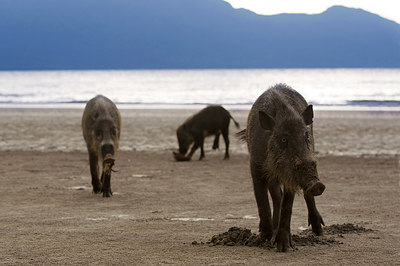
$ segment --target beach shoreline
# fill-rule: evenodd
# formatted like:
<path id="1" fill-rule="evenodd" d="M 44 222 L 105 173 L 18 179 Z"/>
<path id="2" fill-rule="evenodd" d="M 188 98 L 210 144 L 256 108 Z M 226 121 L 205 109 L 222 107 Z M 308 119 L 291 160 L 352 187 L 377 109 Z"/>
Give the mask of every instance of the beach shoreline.
<path id="1" fill-rule="evenodd" d="M 400 126 L 400 112 L 372 111 L 315 111 L 314 120 L 314 130 L 316 150 L 317 154 L 322 155 L 377 156 L 400 156 L 400 135 L 397 130 Z M 0 124 L 2 131 L 0 142 L 0 150 L 51 151 L 86 151 L 81 131 L 81 123 L 82 109 L 0 108 Z M 177 148 L 176 128 L 197 111 L 192 109 L 121 109 L 122 123 L 122 128 L 120 144 L 120 150 L 129 151 L 135 150 L 142 151 L 151 151 L 172 150 Z M 247 153 L 246 145 L 235 138 L 234 133 L 238 131 L 231 123 L 230 129 L 231 147 L 232 153 Z M 248 110 L 229 110 L 239 123 L 242 129 L 246 127 Z M 210 150 L 212 139 L 208 137 L 205 142 L 205 149 Z"/>

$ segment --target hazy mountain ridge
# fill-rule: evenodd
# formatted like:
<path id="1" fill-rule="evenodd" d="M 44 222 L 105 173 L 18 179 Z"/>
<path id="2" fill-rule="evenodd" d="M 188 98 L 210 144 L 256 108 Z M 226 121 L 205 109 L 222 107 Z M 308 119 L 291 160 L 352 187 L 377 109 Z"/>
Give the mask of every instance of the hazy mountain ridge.
<path id="1" fill-rule="evenodd" d="M 220 0 L 115 0 L 111 1 L 107 0 L 1 0 L 0 8 L 0 69 L 138 69 L 191 68 L 259 68 L 282 67 L 400 67 L 400 25 L 360 9 L 354 9 L 336 6 L 318 15 L 293 14 L 284 14 L 271 16 L 263 16 L 244 9 L 234 9 L 227 3 Z"/>

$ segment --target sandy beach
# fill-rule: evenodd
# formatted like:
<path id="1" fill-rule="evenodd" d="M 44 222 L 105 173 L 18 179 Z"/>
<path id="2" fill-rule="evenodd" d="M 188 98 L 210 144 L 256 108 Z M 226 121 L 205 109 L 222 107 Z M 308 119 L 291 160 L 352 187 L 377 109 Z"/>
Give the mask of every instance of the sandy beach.
<path id="1" fill-rule="evenodd" d="M 216 265 L 295 264 L 347 264 L 394 265 L 400 263 L 400 112 L 316 111 L 314 123 L 315 139 L 320 178 L 327 187 L 323 195 L 316 198 L 317 206 L 327 226 L 351 224 L 368 230 L 358 232 L 336 231 L 303 245 L 296 245 L 296 249 L 284 254 L 260 247 L 212 245 L 209 239 L 234 227 L 248 228 L 256 234 L 259 221 L 252 186 L 246 145 L 236 140 L 233 134 L 238 130 L 230 124 L 231 156 L 229 161 L 223 161 L 224 150 L 215 151 L 211 150 L 212 138 L 207 139 L 205 146 L 205 159 L 198 162 L 199 150 L 190 162 L 174 162 L 171 151 L 177 148 L 175 129 L 196 110 L 164 110 L 122 109 L 122 129 L 120 147 L 111 181 L 114 194 L 110 199 L 92 193 L 88 160 L 80 125 L 82 109 L 36 109 L 0 108 L 0 154 L 1 162 L 0 233 L 0 264 L 64 264 L 97 265 L 122 264 L 135 265 L 158 264 Z M 301 235 L 307 227 L 307 211 L 302 195 L 295 198 L 291 227 L 292 234 Z M 231 113 L 244 129 L 248 111 L 232 109 Z"/>

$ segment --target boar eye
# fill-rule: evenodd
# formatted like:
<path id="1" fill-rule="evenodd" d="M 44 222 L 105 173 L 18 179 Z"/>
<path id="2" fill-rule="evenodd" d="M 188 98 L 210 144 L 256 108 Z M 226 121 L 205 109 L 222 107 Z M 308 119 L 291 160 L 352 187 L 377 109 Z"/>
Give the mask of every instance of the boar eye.
<path id="1" fill-rule="evenodd" d="M 277 141 L 278 141 L 278 145 L 279 145 L 281 149 L 286 149 L 288 145 L 288 139 L 286 135 L 282 135 L 284 136 L 280 136 Z"/>
<path id="2" fill-rule="evenodd" d="M 100 138 L 101 136 L 101 130 L 96 130 L 95 134 L 97 138 Z"/>

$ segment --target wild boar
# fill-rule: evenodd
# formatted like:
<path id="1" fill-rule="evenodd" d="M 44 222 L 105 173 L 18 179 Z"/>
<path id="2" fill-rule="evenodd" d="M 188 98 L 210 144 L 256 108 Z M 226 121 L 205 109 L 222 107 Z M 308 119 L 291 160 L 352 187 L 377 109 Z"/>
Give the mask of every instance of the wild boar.
<path id="1" fill-rule="evenodd" d="M 112 195 L 111 184 L 111 175 L 112 167 L 114 164 L 114 157 L 118 149 L 121 130 L 121 118 L 120 113 L 115 104 L 111 100 L 101 95 L 99 95 L 88 101 L 83 113 L 82 120 L 82 126 L 83 136 L 87 145 L 87 149 L 89 154 L 90 171 L 92 179 L 93 192 L 98 193 L 102 192 L 104 197 L 109 197 Z M 99 163 L 102 162 L 102 169 L 101 178 L 99 181 Z"/>
<path id="2" fill-rule="evenodd" d="M 204 138 L 211 135 L 215 135 L 213 146 L 213 149 L 219 149 L 219 137 L 221 133 L 225 142 L 225 154 L 224 159 L 229 159 L 229 126 L 231 118 L 234 122 L 236 127 L 239 128 L 239 123 L 235 121 L 228 111 L 219 105 L 212 105 L 203 109 L 191 117 L 188 118 L 177 130 L 177 136 L 179 147 L 179 152 L 174 152 L 174 156 L 177 161 L 186 161 L 190 160 L 194 152 L 200 147 L 201 152 L 199 160 L 201 160 L 205 157 L 204 150 Z M 188 155 L 186 156 L 188 150 L 192 143 L 194 143 Z"/>
<path id="3" fill-rule="evenodd" d="M 301 188 L 304 192 L 304 196 L 308 209 L 308 222 L 312 227 L 313 232 L 317 235 L 322 235 L 323 220 L 316 207 L 314 197 L 322 194 L 326 187 L 319 181 L 316 160 L 314 156 L 313 121 L 313 109 L 299 93 L 285 84 L 278 84 L 265 91 L 255 102 L 251 109 L 248 117 L 247 128 L 238 133 L 242 139 L 246 140 L 250 156 L 250 167 L 254 191 L 260 219 L 259 229 L 261 238 L 265 240 L 272 240 L 277 246 L 278 251 L 286 252 L 292 245 L 290 231 L 290 225 L 294 195 Z M 273 218 L 271 221 L 271 212 L 268 197 L 269 190 L 273 204 Z"/>

